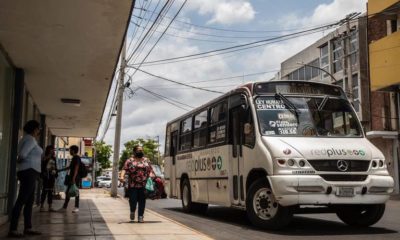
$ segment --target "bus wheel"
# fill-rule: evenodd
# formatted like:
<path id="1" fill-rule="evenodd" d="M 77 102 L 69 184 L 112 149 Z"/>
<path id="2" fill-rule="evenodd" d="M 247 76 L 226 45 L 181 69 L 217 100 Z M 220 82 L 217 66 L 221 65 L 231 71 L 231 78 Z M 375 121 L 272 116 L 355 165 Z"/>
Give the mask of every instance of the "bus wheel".
<path id="1" fill-rule="evenodd" d="M 182 205 L 184 212 L 191 213 L 197 213 L 202 214 L 206 212 L 208 208 L 208 204 L 198 203 L 192 202 L 191 197 L 191 190 L 190 183 L 188 179 L 185 179 L 182 184 L 181 192 L 182 200 Z"/>
<path id="2" fill-rule="evenodd" d="M 293 214 L 291 207 L 284 207 L 280 205 L 276 201 L 272 191 L 266 179 L 259 179 L 252 184 L 249 189 L 246 201 L 246 207 L 247 215 L 252 224 L 258 227 L 265 229 L 273 229 L 271 230 L 279 229 L 289 224 L 292 218 Z"/>
<path id="3" fill-rule="evenodd" d="M 352 226 L 367 227 L 372 225 L 376 223 L 381 219 L 384 214 L 385 210 L 385 204 L 374 204 L 372 205 L 352 205 L 342 206 L 337 209 L 336 213 L 340 220 L 347 224 Z"/>

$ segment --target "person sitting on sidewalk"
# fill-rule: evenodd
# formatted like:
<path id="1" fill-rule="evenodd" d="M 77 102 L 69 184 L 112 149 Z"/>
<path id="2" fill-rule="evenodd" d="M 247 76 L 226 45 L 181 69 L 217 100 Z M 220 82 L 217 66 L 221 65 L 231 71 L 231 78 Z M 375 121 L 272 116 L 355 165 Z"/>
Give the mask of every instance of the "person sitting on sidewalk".
<path id="1" fill-rule="evenodd" d="M 35 190 L 35 184 L 40 175 L 41 169 L 41 159 L 43 152 L 42 148 L 38 144 L 36 140 L 40 134 L 40 124 L 34 120 L 30 120 L 25 124 L 23 129 L 25 133 L 24 137 L 20 141 L 18 145 L 17 174 L 20 184 L 18 196 L 12 211 L 11 216 L 9 233 L 9 237 L 23 238 L 26 235 L 40 235 L 40 232 L 32 230 L 32 225 L 31 221 L 32 215 L 32 207 L 34 202 Z M 19 218 L 22 208 L 24 208 L 24 233 L 17 232 Z"/>
<path id="2" fill-rule="evenodd" d="M 53 213 L 54 210 L 52 206 L 53 194 L 56 178 L 58 177 L 56 160 L 55 155 L 54 146 L 50 145 L 46 147 L 45 154 L 42 163 L 42 173 L 43 187 L 41 197 L 41 202 L 40 211 L 44 211 L 44 203 L 46 199 L 46 195 L 47 196 L 47 200 L 49 207 L 49 211 Z"/>
<path id="3" fill-rule="evenodd" d="M 71 187 L 75 184 L 79 184 L 81 180 L 78 173 L 80 164 L 81 163 L 81 159 L 78 154 L 79 150 L 79 146 L 74 145 L 70 147 L 70 154 L 73 156 L 70 165 L 66 168 L 62 170 L 61 171 L 69 169 L 69 173 L 66 175 L 64 183 L 67 187 L 65 194 L 65 201 L 63 207 L 58 211 L 66 211 L 68 204 L 70 200 L 71 196 L 68 194 Z M 78 195 L 76 196 L 75 197 L 75 207 L 73 211 L 71 212 L 75 213 L 79 213 L 79 195 Z"/>
<path id="4" fill-rule="evenodd" d="M 148 159 L 144 157 L 143 148 L 140 146 L 135 146 L 133 150 L 134 154 L 134 157 L 129 159 L 125 162 L 123 170 L 121 172 L 120 181 L 126 182 L 128 188 L 127 193 L 129 197 L 130 211 L 130 217 L 131 221 L 134 221 L 135 217 L 136 206 L 138 205 L 138 222 L 143 224 L 144 220 L 144 214 L 146 201 L 145 190 L 146 183 L 148 179 L 152 173 L 152 169 L 150 163 Z"/>

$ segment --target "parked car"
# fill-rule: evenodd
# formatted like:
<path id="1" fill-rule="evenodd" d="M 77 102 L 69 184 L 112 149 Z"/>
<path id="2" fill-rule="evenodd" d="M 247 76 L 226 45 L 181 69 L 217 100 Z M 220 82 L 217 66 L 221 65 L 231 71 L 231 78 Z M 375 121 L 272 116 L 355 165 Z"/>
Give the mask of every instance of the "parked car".
<path id="1" fill-rule="evenodd" d="M 95 187 L 98 187 L 99 182 L 104 179 L 108 177 L 105 176 L 98 176 L 97 178 L 96 176 Z"/>
<path id="2" fill-rule="evenodd" d="M 111 178 L 104 178 L 103 180 L 99 181 L 98 186 L 100 188 L 104 187 L 109 188 L 111 187 Z"/>

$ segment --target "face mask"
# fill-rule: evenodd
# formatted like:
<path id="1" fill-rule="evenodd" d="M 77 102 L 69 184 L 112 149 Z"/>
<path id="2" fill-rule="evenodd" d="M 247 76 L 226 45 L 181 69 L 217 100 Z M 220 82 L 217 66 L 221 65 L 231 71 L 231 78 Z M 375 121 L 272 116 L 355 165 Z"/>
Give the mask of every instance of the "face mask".
<path id="1" fill-rule="evenodd" d="M 144 153 L 140 151 L 138 152 L 136 152 L 135 155 L 137 158 L 142 158 L 144 155 Z"/>

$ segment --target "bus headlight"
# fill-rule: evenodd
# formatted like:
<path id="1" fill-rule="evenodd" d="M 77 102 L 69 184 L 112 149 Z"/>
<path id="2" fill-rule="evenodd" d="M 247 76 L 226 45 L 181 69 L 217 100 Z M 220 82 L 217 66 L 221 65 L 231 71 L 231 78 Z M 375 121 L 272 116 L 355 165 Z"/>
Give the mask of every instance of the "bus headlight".
<path id="1" fill-rule="evenodd" d="M 307 164 L 306 160 L 302 158 L 277 158 L 276 161 L 280 167 L 298 168 L 308 168 L 309 166 L 309 164 Z"/>

